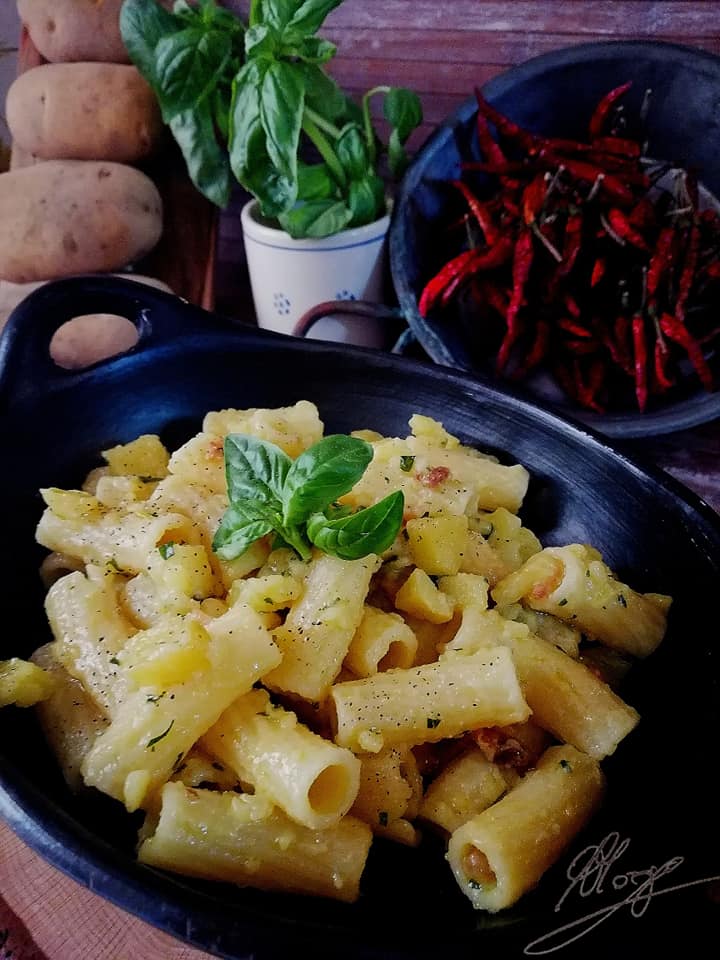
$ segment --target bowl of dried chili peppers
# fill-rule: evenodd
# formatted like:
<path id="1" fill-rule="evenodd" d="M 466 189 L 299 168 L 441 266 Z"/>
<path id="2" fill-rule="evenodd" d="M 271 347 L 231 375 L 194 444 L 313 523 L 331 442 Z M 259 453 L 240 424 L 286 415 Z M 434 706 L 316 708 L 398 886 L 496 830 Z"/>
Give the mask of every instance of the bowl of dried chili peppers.
<path id="1" fill-rule="evenodd" d="M 672 432 L 720 417 L 720 203 L 720 58 L 696 49 L 657 42 L 608 42 L 577 46 L 539 57 L 504 73 L 474 93 L 425 143 L 407 174 L 396 202 L 390 234 L 391 269 L 398 300 L 413 335 L 432 360 L 486 377 L 503 378 L 540 401 L 614 436 L 634 437 Z"/>

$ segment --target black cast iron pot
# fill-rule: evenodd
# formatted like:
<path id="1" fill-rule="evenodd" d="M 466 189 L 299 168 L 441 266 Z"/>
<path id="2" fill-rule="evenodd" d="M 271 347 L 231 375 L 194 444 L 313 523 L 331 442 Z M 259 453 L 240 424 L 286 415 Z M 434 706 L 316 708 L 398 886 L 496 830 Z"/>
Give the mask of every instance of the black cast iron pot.
<path id="1" fill-rule="evenodd" d="M 42 509 L 38 487 L 77 485 L 103 448 L 155 431 L 174 447 L 199 429 L 203 413 L 214 408 L 287 405 L 303 397 L 316 402 L 329 430 L 343 432 L 362 426 L 404 436 L 412 412 L 430 414 L 465 441 L 527 466 L 533 477 L 522 517 L 545 543 L 593 542 L 618 574 L 640 590 L 658 590 L 675 596 L 667 638 L 654 656 L 634 669 L 622 693 L 641 713 L 644 720 L 605 764 L 610 788 L 602 811 L 534 892 L 497 917 L 475 914 L 450 875 L 440 841 L 430 836 L 418 851 L 376 841 L 364 876 L 360 901 L 353 905 L 253 891 L 177 877 L 139 865 L 133 860 L 137 820 L 100 794 L 70 795 L 29 711 L 10 707 L 0 712 L 0 813 L 21 837 L 52 863 L 107 898 L 171 933 L 224 957 L 264 960 L 288 956 L 404 958 L 434 956 L 465 958 L 536 955 L 556 947 L 561 956 L 656 955 L 683 945 L 689 929 L 696 944 L 712 944 L 720 910 L 710 878 L 720 876 L 717 805 L 710 786 L 718 734 L 717 633 L 712 612 L 720 578 L 720 522 L 708 507 L 667 477 L 629 461 L 601 438 L 490 384 L 433 366 L 371 351 L 285 337 L 237 327 L 162 293 L 121 280 L 77 279 L 46 286 L 27 299 L 13 315 L 0 342 L 0 428 L 3 546 L 0 557 L 6 624 L 0 643 L 0 657 L 26 656 L 49 639 L 37 569 L 44 552 L 34 544 L 34 528 Z M 133 321 L 141 334 L 135 350 L 78 373 L 62 372 L 47 356 L 51 334 L 72 315 L 95 312 L 121 313 Z"/>

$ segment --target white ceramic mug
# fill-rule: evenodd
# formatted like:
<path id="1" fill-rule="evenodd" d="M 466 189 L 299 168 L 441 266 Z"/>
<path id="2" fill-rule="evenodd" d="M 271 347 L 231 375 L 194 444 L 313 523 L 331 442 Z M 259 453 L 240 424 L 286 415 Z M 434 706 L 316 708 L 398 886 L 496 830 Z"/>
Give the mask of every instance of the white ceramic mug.
<path id="1" fill-rule="evenodd" d="M 243 208 L 241 216 L 246 256 L 257 320 L 259 327 L 290 334 L 305 312 L 319 303 L 336 300 L 362 300 L 378 302 L 382 301 L 386 238 L 390 219 L 389 214 L 370 224 L 345 230 L 335 235 L 320 239 L 293 239 L 286 232 L 262 220 L 257 201 L 251 200 Z M 385 337 L 383 325 L 372 320 L 337 315 L 326 317 L 312 327 L 311 338 L 382 347 Z"/>

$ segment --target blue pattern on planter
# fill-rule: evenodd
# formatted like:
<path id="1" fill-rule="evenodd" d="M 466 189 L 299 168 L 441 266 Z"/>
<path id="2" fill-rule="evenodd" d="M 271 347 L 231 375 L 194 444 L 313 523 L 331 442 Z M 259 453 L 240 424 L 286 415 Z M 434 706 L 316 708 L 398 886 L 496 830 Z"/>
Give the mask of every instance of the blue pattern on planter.
<path id="1" fill-rule="evenodd" d="M 283 316 L 287 316 L 290 312 L 291 306 L 291 302 L 285 294 L 281 292 L 276 292 L 273 296 L 273 304 L 278 315 Z"/>
<path id="2" fill-rule="evenodd" d="M 353 300 L 353 301 L 357 299 L 356 295 L 347 289 L 343 289 L 335 294 L 335 299 L 338 300 Z"/>

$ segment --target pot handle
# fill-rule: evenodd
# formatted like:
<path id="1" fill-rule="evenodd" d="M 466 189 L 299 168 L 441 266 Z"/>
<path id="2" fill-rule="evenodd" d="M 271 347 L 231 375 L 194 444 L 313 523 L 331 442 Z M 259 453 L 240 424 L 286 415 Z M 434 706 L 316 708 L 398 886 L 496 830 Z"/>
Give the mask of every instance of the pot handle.
<path id="1" fill-rule="evenodd" d="M 292 330 L 293 336 L 306 337 L 318 321 L 330 315 L 343 315 L 377 322 L 386 327 L 388 343 L 387 347 L 392 353 L 397 352 L 397 344 L 403 338 L 406 325 L 405 317 L 399 308 L 391 307 L 381 303 L 361 300 L 336 300 L 322 302 L 310 308 L 297 320 Z"/>
<path id="2" fill-rule="evenodd" d="M 80 315 L 103 313 L 121 316 L 133 323 L 138 332 L 138 343 L 126 353 L 136 354 L 148 348 L 176 338 L 181 334 L 228 328 L 233 324 L 203 310 L 174 295 L 135 281 L 113 277 L 86 276 L 70 278 L 48 283 L 26 297 L 12 313 L 0 338 L 0 397 L 11 396 L 15 399 L 37 393 L 44 393 L 55 384 L 81 375 L 87 370 L 116 360 L 118 354 L 79 370 L 71 370 L 58 366 L 50 355 L 50 343 L 56 331 L 68 321 Z"/>

